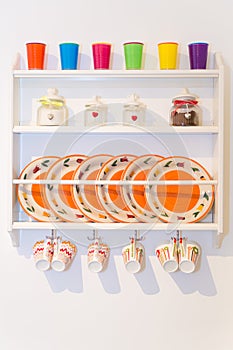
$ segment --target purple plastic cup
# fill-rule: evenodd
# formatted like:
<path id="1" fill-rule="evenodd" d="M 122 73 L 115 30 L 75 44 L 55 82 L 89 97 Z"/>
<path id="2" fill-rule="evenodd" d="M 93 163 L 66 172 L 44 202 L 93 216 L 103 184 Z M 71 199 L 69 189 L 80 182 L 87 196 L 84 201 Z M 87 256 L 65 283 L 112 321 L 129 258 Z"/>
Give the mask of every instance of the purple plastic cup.
<path id="1" fill-rule="evenodd" d="M 190 43 L 188 46 L 189 53 L 190 69 L 206 69 L 208 52 L 208 43 L 202 42 L 193 42 L 195 43 Z"/>

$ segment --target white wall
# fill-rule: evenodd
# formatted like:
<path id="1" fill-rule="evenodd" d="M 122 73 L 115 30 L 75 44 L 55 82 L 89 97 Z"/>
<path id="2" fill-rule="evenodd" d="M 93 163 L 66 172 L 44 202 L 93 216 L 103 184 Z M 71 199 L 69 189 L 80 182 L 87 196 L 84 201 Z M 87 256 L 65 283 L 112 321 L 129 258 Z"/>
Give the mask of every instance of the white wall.
<path id="1" fill-rule="evenodd" d="M 48 50 L 54 57 L 47 63 L 52 64 L 58 56 L 58 42 L 75 40 L 80 43 L 83 55 L 90 56 L 90 43 L 94 41 L 112 41 L 116 54 L 116 65 L 122 63 L 122 43 L 128 40 L 139 40 L 146 43 L 150 65 L 156 57 L 156 43 L 165 40 L 178 41 L 180 45 L 180 53 L 187 54 L 187 43 L 196 40 L 205 40 L 211 44 L 211 50 L 221 52 L 224 58 L 227 72 L 226 87 L 226 170 L 227 189 L 226 208 L 229 204 L 232 214 L 232 180 L 233 162 L 230 150 L 233 146 L 229 136 L 233 134 L 231 85 L 233 81 L 233 47 L 231 42 L 233 5 L 230 0 L 215 2 L 210 0 L 189 2 L 183 0 L 171 1 L 145 0 L 141 2 L 132 1 L 88 0 L 82 1 L 68 0 L 61 2 L 53 0 L 27 1 L 8 0 L 1 9 L 0 14 L 1 49 L 0 54 L 0 109 L 2 124 L 2 136 L 0 140 L 1 177 L 0 186 L 1 191 L 0 210 L 1 215 L 0 254 L 0 346 L 1 350 L 46 350 L 77 349 L 88 350 L 94 348 L 98 350 L 108 348 L 112 350 L 145 349 L 150 350 L 158 348 L 167 349 L 233 350 L 233 236 L 233 223 L 232 218 L 221 249 L 217 250 L 212 247 L 212 233 L 190 233 L 188 237 L 195 238 L 202 246 L 203 252 L 200 270 L 190 276 L 179 273 L 169 275 L 162 271 L 155 258 L 153 251 L 155 245 L 162 239 L 163 235 L 150 234 L 145 242 L 147 253 L 147 269 L 136 277 L 127 274 L 121 260 L 120 249 L 116 249 L 111 257 L 109 269 L 99 276 L 91 274 L 86 267 L 85 249 L 80 245 L 77 257 L 69 270 L 61 274 L 53 272 L 41 273 L 35 269 L 31 256 L 31 246 L 40 235 L 33 232 L 22 234 L 20 249 L 13 248 L 6 227 L 7 170 L 9 154 L 7 133 L 10 116 L 10 77 L 11 65 L 17 51 L 25 58 L 25 43 L 29 41 L 45 41 L 48 45 Z"/>

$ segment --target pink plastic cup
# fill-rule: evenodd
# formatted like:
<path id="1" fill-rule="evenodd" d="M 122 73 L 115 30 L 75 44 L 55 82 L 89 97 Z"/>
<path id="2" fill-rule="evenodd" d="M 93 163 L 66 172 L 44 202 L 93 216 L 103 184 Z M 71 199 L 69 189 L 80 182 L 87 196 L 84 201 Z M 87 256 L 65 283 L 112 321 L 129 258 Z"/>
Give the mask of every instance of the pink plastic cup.
<path id="1" fill-rule="evenodd" d="M 94 69 L 109 69 L 110 65 L 111 46 L 111 44 L 109 43 L 93 43 L 92 45 L 93 61 L 94 65 Z"/>

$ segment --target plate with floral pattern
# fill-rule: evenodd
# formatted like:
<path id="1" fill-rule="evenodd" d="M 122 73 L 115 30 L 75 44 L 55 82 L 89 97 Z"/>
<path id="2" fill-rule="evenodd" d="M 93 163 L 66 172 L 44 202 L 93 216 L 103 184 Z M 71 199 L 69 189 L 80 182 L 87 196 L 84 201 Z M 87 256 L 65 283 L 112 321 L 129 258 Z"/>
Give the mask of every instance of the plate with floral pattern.
<path id="1" fill-rule="evenodd" d="M 45 195 L 45 185 L 39 184 L 19 184 L 17 187 L 17 194 L 19 202 L 22 208 L 29 216 L 38 221 L 51 222 L 60 221 L 60 219 L 51 209 L 46 200 Z M 33 161 L 27 164 L 20 174 L 19 179 L 30 180 L 35 180 L 46 179 L 49 168 L 60 158 L 55 156 L 45 156 L 33 160 Z"/>
<path id="2" fill-rule="evenodd" d="M 102 206 L 97 195 L 96 185 L 88 184 L 83 184 L 74 186 L 72 191 L 73 199 L 79 208 L 81 212 L 93 222 L 106 222 L 108 223 L 113 221 L 110 215 L 104 211 Z M 80 180 L 97 180 L 97 175 L 100 169 L 105 162 L 113 156 L 106 154 L 97 154 L 99 155 L 92 156 L 82 162 L 77 168 L 73 175 L 73 179 Z"/>
<path id="3" fill-rule="evenodd" d="M 130 211 L 123 199 L 121 189 L 121 185 L 107 185 L 98 186 L 97 189 L 98 196 L 102 205 L 105 210 L 115 221 L 120 222 L 130 223 L 138 221 L 134 214 Z M 128 164 L 132 161 L 136 159 L 136 155 L 126 154 L 122 154 L 113 157 L 104 163 L 98 174 L 97 179 L 102 180 L 121 180 L 123 172 Z"/>
<path id="4" fill-rule="evenodd" d="M 90 220 L 82 213 L 74 200 L 73 201 L 72 189 L 74 185 L 64 184 L 48 184 L 45 189 L 46 198 L 50 207 L 54 212 L 61 220 L 69 222 L 86 222 Z M 77 168 L 83 161 L 87 159 L 87 156 L 79 154 L 72 154 L 61 158 L 54 163 L 50 168 L 47 175 L 47 180 L 72 180 L 74 173 Z"/>
<path id="5" fill-rule="evenodd" d="M 144 185 L 134 185 L 129 184 L 121 187 L 123 198 L 130 211 L 142 222 L 152 222 L 158 221 L 157 215 L 153 212 L 148 204 L 145 193 L 149 190 L 149 187 Z M 163 158 L 162 156 L 158 155 L 151 154 L 147 154 L 138 157 L 127 165 L 122 175 L 122 180 L 137 181 L 146 181 L 148 173 L 155 164 Z"/>
<path id="6" fill-rule="evenodd" d="M 147 199 L 152 211 L 162 220 L 165 222 L 174 222 L 191 223 L 199 221 L 207 215 L 213 205 L 214 199 L 214 186 L 210 184 L 195 184 L 181 185 L 180 183 L 171 185 L 167 184 L 150 185 L 149 190 L 146 194 Z M 154 180 L 159 181 L 168 180 L 190 180 L 194 181 L 211 180 L 210 176 L 206 169 L 201 164 L 196 161 L 186 157 L 173 157 L 164 158 L 153 167 L 148 175 L 148 180 Z"/>

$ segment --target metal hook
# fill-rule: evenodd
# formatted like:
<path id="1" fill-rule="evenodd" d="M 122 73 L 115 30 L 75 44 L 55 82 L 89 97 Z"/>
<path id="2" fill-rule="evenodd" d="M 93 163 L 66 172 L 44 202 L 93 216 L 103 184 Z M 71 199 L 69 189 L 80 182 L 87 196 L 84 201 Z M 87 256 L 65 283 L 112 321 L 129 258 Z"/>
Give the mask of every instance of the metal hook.
<path id="1" fill-rule="evenodd" d="M 177 230 L 176 233 L 177 241 L 178 243 L 180 239 L 182 234 L 180 230 Z"/>
<path id="2" fill-rule="evenodd" d="M 62 237 L 58 236 L 57 235 L 57 230 L 53 229 L 51 231 L 51 236 L 46 236 L 46 238 L 51 239 L 53 242 L 55 239 L 59 239 Z"/>
<path id="3" fill-rule="evenodd" d="M 130 237 L 129 235 L 129 239 L 130 239 L 134 238 L 135 240 L 135 241 L 139 242 L 137 241 L 142 241 L 144 239 L 141 235 L 140 237 L 140 231 L 139 230 L 135 230 L 135 234 L 134 237 Z"/>
<path id="4" fill-rule="evenodd" d="M 56 239 L 57 237 L 57 231 L 54 229 L 51 230 L 51 235 L 52 239 Z"/>
<path id="5" fill-rule="evenodd" d="M 93 234 L 92 237 L 88 236 L 87 237 L 88 240 L 93 241 L 101 238 L 100 237 L 98 234 L 98 231 L 97 230 L 93 230 Z"/>
<path id="6" fill-rule="evenodd" d="M 177 230 L 176 233 L 176 237 L 172 237 L 172 239 L 176 238 L 177 242 L 180 243 L 181 238 L 183 242 L 185 239 L 186 241 L 187 237 L 182 236 L 182 231 L 181 230 Z"/>
<path id="7" fill-rule="evenodd" d="M 181 237 L 184 241 L 185 240 L 187 239 L 188 238 L 182 235 L 182 231 L 181 230 L 177 230 L 177 233 L 180 240 Z"/>

